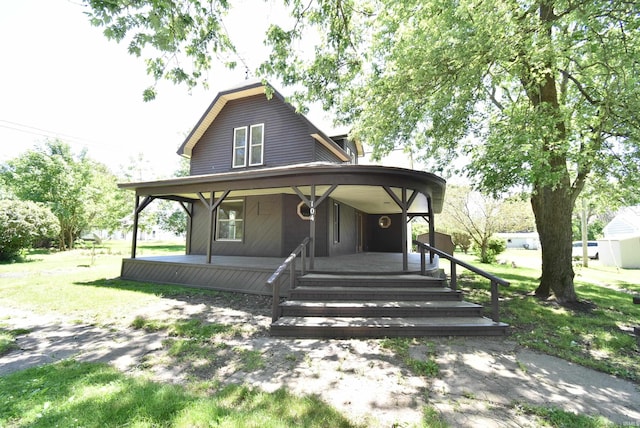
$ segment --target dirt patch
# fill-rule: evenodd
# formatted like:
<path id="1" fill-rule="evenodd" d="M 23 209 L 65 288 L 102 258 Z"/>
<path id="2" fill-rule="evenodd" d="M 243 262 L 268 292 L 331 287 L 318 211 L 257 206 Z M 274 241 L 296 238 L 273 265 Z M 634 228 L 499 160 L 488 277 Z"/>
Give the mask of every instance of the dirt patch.
<path id="1" fill-rule="evenodd" d="M 33 366 L 70 358 L 86 361 L 105 361 L 130 374 L 151 376 L 158 381 L 175 383 L 200 382 L 212 391 L 230 383 L 246 384 L 269 391 L 285 388 L 297 394 L 314 394 L 335 407 L 356 422 L 371 427 L 409 426 L 421 424 L 425 405 L 436 408 L 453 427 L 536 427 L 535 421 L 520 411 L 519 403 L 552 406 L 584 414 L 602 415 L 619 424 L 640 424 L 640 392 L 638 385 L 522 348 L 507 338 L 437 338 L 417 341 L 410 349 L 411 358 L 422 359 L 434 354 L 440 368 L 438 378 L 431 379 L 415 375 L 390 351 L 382 346 L 382 340 L 328 340 L 276 338 L 269 336 L 270 299 L 258 296 L 221 294 L 216 296 L 194 296 L 166 299 L 129 315 L 122 324 L 105 327 L 77 324 L 61 317 L 44 316 L 9 308 L 1 308 L 4 324 L 13 329 L 26 328 L 31 332 L 18 338 L 19 349 L 0 358 L 0 375 Z M 169 336 L 165 330 L 150 332 L 130 328 L 129 324 L 138 315 L 150 320 L 199 320 L 208 323 L 234 326 L 228 331 L 200 341 L 194 350 L 182 354 L 177 346 L 189 347 L 189 341 L 177 336 Z"/>

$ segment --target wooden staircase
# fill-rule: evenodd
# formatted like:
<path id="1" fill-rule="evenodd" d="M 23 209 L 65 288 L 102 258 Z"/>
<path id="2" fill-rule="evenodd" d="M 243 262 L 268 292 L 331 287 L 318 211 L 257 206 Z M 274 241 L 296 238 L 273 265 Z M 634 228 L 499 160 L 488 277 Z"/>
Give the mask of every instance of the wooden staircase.
<path id="1" fill-rule="evenodd" d="M 390 274 L 386 275 L 309 273 L 298 278 L 296 287 L 290 291 L 289 299 L 280 303 L 280 317 L 271 324 L 271 334 L 275 336 L 338 338 L 363 337 L 439 336 L 504 335 L 508 326 L 503 323 L 497 323 L 482 315 L 483 306 L 463 301 L 461 291 L 449 289 L 445 279 L 415 274 Z"/>

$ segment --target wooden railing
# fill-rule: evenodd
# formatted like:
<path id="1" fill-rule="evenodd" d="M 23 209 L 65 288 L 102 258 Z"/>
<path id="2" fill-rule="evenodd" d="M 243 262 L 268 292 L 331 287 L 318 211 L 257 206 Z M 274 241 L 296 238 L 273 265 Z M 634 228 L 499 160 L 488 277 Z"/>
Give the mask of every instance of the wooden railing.
<path id="1" fill-rule="evenodd" d="M 457 259 L 453 256 L 420 241 L 414 240 L 413 244 L 419 248 L 421 255 L 421 274 L 426 275 L 426 252 L 430 252 L 430 260 L 433 261 L 435 254 L 450 261 L 450 287 L 453 291 L 457 289 L 457 267 L 458 265 L 475 273 L 491 281 L 492 320 L 497 323 L 499 320 L 499 298 L 498 285 L 509 286 L 509 282 L 484 271 L 461 260 Z"/>
<path id="2" fill-rule="evenodd" d="M 296 258 L 299 253 L 301 256 L 301 275 L 304 275 L 306 263 L 306 250 L 307 244 L 312 240 L 307 236 L 275 271 L 266 282 L 266 286 L 272 288 L 273 295 L 272 304 L 272 322 L 278 321 L 276 320 L 280 318 L 281 311 L 280 306 L 280 291 L 282 279 L 281 277 L 284 272 L 289 269 L 290 290 L 295 287 L 296 277 Z"/>

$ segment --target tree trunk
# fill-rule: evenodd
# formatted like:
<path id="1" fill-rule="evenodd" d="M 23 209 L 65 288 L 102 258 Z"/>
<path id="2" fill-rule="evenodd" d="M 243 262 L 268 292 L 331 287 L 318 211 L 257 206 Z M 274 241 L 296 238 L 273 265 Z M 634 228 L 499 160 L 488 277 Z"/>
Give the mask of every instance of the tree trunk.
<path id="1" fill-rule="evenodd" d="M 542 274 L 539 285 L 534 294 L 542 298 L 548 298 L 552 292 L 560 303 L 568 303 L 577 301 L 573 280 L 574 274 L 572 263 L 572 219 L 573 201 L 570 187 L 560 186 L 554 187 L 547 185 L 540 185 L 535 187 L 531 200 L 542 249 Z"/>

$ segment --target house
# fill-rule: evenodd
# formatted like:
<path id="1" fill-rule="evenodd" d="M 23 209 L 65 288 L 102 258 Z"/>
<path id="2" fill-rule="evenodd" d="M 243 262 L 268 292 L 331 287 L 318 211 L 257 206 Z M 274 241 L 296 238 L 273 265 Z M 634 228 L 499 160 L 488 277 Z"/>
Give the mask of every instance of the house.
<path id="1" fill-rule="evenodd" d="M 605 266 L 613 266 L 621 268 L 632 268 L 636 269 L 640 268 L 640 206 L 623 208 L 603 229 L 603 238 L 598 240 L 598 246 L 600 262 Z"/>
<path id="2" fill-rule="evenodd" d="M 407 223 L 416 215 L 429 221 L 430 236 L 434 236 L 434 214 L 442 210 L 446 184 L 444 179 L 430 173 L 408 169 L 357 164 L 363 152 L 360 142 L 349 139 L 347 135 L 328 136 L 296 111 L 279 92 L 260 81 L 247 81 L 241 85 L 219 93 L 179 148 L 178 154 L 190 158 L 190 176 L 157 181 L 119 184 L 121 188 L 135 191 L 136 199 L 131 257 L 123 260 L 121 277 L 127 279 L 182 284 L 226 290 L 270 295 L 273 291 L 264 285 L 288 255 L 308 238 L 308 269 L 313 272 L 385 273 L 414 273 L 425 263 L 415 254 L 409 254 Z M 182 257 L 137 257 L 136 246 L 139 217 L 155 199 L 171 200 L 181 205 L 189 218 L 186 239 L 186 254 Z M 369 298 L 399 300 L 380 288 Z M 300 266 L 284 274 L 293 285 Z M 292 287 L 284 287 L 279 294 L 287 298 L 293 294 Z M 379 279 L 358 277 L 370 286 Z M 495 323 L 491 325 L 504 332 L 504 324 Z M 408 277 L 404 275 L 396 280 L 405 285 Z M 450 290 L 456 299 L 460 300 L 458 291 Z M 422 285 L 426 278 L 416 278 Z M 351 284 L 358 282 L 350 276 Z M 344 274 L 337 280 L 345 281 Z M 442 278 L 436 280 L 442 287 Z"/>

